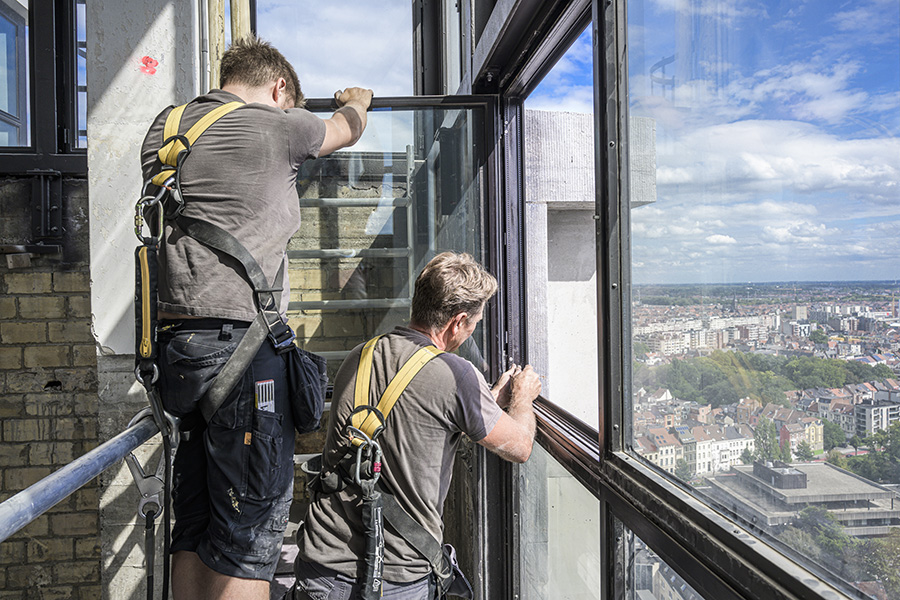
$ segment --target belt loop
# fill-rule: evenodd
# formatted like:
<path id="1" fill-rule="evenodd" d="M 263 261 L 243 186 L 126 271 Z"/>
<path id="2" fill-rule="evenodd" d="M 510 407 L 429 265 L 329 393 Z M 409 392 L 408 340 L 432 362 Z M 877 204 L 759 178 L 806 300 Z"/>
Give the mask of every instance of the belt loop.
<path id="1" fill-rule="evenodd" d="M 232 337 L 233 323 L 224 323 L 221 328 L 219 336 L 219 341 L 231 341 L 233 336 Z"/>

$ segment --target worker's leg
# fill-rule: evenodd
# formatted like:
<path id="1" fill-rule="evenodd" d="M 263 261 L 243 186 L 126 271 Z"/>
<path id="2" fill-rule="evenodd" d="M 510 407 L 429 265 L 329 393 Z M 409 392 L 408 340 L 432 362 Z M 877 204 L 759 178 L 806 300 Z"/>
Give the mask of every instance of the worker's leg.
<path id="1" fill-rule="evenodd" d="M 260 600 L 268 600 L 270 591 L 269 581 L 236 578 L 220 574 L 212 570 L 201 561 L 196 553 L 181 551 L 174 554 L 172 558 L 172 587 L 174 600 L 231 600 L 235 599 Z"/>
<path id="2" fill-rule="evenodd" d="M 360 600 L 362 587 L 360 583 L 351 578 L 336 572 L 320 564 L 306 562 L 298 558 L 295 563 L 296 587 L 290 600 L 324 600 L 341 599 Z M 432 600 L 435 588 L 430 575 L 416 581 L 404 583 L 383 582 L 383 600 Z"/>

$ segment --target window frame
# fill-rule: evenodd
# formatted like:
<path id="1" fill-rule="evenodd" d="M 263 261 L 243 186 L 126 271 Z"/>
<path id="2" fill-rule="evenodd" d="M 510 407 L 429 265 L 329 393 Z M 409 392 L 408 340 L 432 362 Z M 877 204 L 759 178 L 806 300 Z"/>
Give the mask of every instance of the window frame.
<path id="1" fill-rule="evenodd" d="M 629 549 L 624 546 L 623 526 L 633 531 L 705 598 L 732 599 L 864 598 L 861 592 L 832 582 L 759 539 L 746 528 L 679 484 L 625 451 L 624 441 L 630 433 L 628 391 L 630 387 L 630 268 L 628 158 L 628 117 L 626 31 L 626 0 L 573 0 L 545 4 L 540 15 L 531 19 L 516 15 L 510 21 L 525 22 L 541 35 L 530 36 L 529 47 L 520 46 L 505 56 L 492 55 L 481 62 L 475 75 L 476 89 L 490 88 L 489 78 L 498 82 L 505 127 L 504 138 L 508 258 L 507 296 L 509 355 L 522 359 L 528 332 L 526 320 L 527 299 L 522 297 L 526 267 L 521 251 L 525 243 L 520 226 L 523 198 L 522 119 L 523 99 L 541 80 L 583 29 L 585 5 L 589 6 L 594 39 L 594 94 L 598 331 L 598 368 L 600 372 L 599 415 L 596 431 L 543 397 L 536 402 L 537 442 L 600 501 L 603 569 L 601 599 L 625 598 L 627 577 L 624 566 Z M 525 39 L 520 28 L 511 27 L 515 39 Z M 522 591 L 517 574 L 512 593 Z M 513 529 L 520 506 L 512 507 Z M 507 60 L 518 59 L 510 73 Z"/>
<path id="2" fill-rule="evenodd" d="M 49 2 L 31 2 L 29 8 L 29 66 L 31 146 L 0 148 L 0 173 L 7 175 L 31 175 L 30 171 L 54 171 L 67 175 L 84 175 L 87 171 L 87 154 L 85 148 L 77 148 L 78 130 L 75 103 L 77 95 L 75 76 L 76 61 L 75 0 L 53 0 Z"/>

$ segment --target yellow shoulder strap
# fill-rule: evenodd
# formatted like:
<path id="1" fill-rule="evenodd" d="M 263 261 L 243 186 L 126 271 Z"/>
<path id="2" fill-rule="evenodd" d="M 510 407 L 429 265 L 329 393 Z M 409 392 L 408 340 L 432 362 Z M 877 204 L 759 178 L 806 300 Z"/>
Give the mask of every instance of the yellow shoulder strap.
<path id="1" fill-rule="evenodd" d="M 420 370 L 430 361 L 444 352 L 433 346 L 428 346 L 419 349 L 406 362 L 392 379 L 383 393 L 376 408 L 382 415 L 386 419 L 392 409 L 405 389 Z M 372 370 L 372 363 L 375 344 L 381 335 L 367 342 L 363 349 L 357 373 L 355 393 L 355 408 L 367 404 Z M 373 413 L 365 413 L 361 411 L 353 415 L 352 425 L 370 437 L 381 423 Z"/>
<path id="2" fill-rule="evenodd" d="M 220 118 L 242 105 L 243 102 L 233 101 L 221 105 L 207 113 L 190 128 L 184 136 L 191 145 L 214 123 Z M 173 167 L 177 166 L 177 156 L 186 149 L 184 143 L 178 139 L 174 139 L 165 144 L 158 152 L 158 157 L 163 164 Z M 178 134 L 181 119 L 187 104 L 174 108 L 167 117 L 164 128 L 163 140 L 168 140 Z M 152 182 L 156 185 L 160 186 L 170 177 L 175 174 L 175 169 L 166 169 L 153 177 Z"/>

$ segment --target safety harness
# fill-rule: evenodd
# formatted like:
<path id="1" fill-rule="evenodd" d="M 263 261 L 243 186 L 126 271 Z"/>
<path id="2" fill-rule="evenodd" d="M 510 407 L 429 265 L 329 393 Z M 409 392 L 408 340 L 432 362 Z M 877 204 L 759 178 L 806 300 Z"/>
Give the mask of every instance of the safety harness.
<path id="1" fill-rule="evenodd" d="M 157 303 L 158 275 L 157 258 L 166 220 L 173 222 L 185 233 L 207 247 L 223 252 L 239 262 L 253 290 L 258 313 L 232 355 L 199 402 L 200 412 L 208 422 L 245 371 L 265 339 L 269 337 L 278 352 L 294 348 L 294 333 L 281 317 L 278 308 L 283 277 L 283 262 L 272 284 L 268 282 L 259 264 L 244 246 L 228 232 L 211 223 L 183 215 L 185 203 L 181 187 L 181 169 L 198 138 L 220 118 L 241 106 L 243 102 L 234 101 L 219 106 L 204 115 L 183 134 L 179 133 L 181 119 L 187 104 L 173 108 L 165 120 L 164 141 L 158 153 L 163 169 L 143 184 L 142 196 L 135 206 L 135 233 L 140 243 L 135 252 L 136 268 L 135 304 L 136 346 L 136 378 L 146 389 L 150 404 L 149 411 L 162 433 L 164 449 L 163 458 L 154 475 L 147 475 L 132 453 L 125 459 L 142 495 L 139 505 L 139 514 L 146 519 L 146 551 L 148 571 L 147 599 L 153 599 L 154 520 L 163 506 L 165 534 L 164 544 L 163 599 L 168 598 L 170 521 L 171 467 L 179 436 L 178 420 L 165 412 L 156 385 L 159 376 L 157 331 L 158 327 Z M 159 188 L 155 194 L 148 194 L 151 184 Z M 147 408 L 134 419 L 146 417 Z M 148 225 L 149 235 L 144 235 L 145 221 Z"/>
<path id="2" fill-rule="evenodd" d="M 322 456 L 318 456 L 304 465 L 304 470 L 314 475 L 309 485 L 311 491 L 318 494 L 336 493 L 349 487 L 358 491 L 362 499 L 362 522 L 366 539 L 362 596 L 363 600 L 376 600 L 382 597 L 384 549 L 384 520 L 423 557 L 429 562 L 438 585 L 438 599 L 450 593 L 466 598 L 473 598 L 472 589 L 455 564 L 455 554 L 451 546 L 443 544 L 404 510 L 397 500 L 380 481 L 382 466 L 382 450 L 377 440 L 385 429 L 387 417 L 409 384 L 424 366 L 444 352 L 433 346 L 422 347 L 407 360 L 387 385 L 376 406 L 370 405 L 370 386 L 375 345 L 382 336 L 376 336 L 363 346 L 358 367 L 354 392 L 354 408 L 343 429 L 347 442 L 334 468 L 322 470 Z"/>

